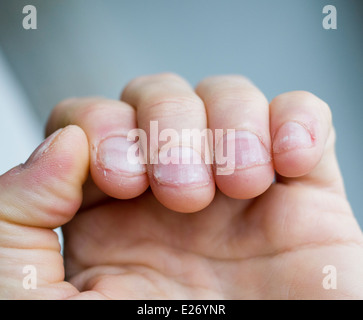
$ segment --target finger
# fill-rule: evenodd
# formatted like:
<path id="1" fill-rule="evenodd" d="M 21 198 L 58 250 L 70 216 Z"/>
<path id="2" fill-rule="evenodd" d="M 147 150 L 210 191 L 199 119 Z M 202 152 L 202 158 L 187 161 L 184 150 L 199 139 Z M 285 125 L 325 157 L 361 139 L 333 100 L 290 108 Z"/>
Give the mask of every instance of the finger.
<path id="1" fill-rule="evenodd" d="M 82 130 L 74 125 L 56 132 L 45 140 L 42 145 L 37 148 L 25 164 L 14 168 L 0 177 L 0 201 L 1 207 L 0 218 L 13 223 L 38 227 L 55 228 L 69 221 L 77 210 L 82 199 L 82 185 L 86 178 L 88 167 L 88 149 L 87 140 Z"/>
<path id="2" fill-rule="evenodd" d="M 121 199 L 126 199 L 136 197 L 145 191 L 148 186 L 148 181 L 145 166 L 141 164 L 130 162 L 128 156 L 129 149 L 134 142 L 127 140 L 127 136 L 130 130 L 136 129 L 136 114 L 134 109 L 130 106 L 123 102 L 103 99 L 99 98 L 85 98 L 81 99 L 69 99 L 64 101 L 55 107 L 49 119 L 47 127 L 47 132 L 49 133 L 64 125 L 73 124 L 80 126 L 85 132 L 88 138 L 90 149 L 90 169 L 93 180 L 98 188 L 110 196 Z"/>
<path id="3" fill-rule="evenodd" d="M 161 74 L 142 77 L 131 82 L 124 90 L 122 96 L 123 100 L 137 108 L 138 127 L 146 131 L 149 158 L 148 170 L 150 185 L 154 194 L 160 202 L 170 209 L 177 211 L 186 212 L 198 211 L 207 206 L 214 197 L 215 187 L 212 175 L 211 166 L 206 159 L 209 155 L 209 142 L 204 140 L 203 147 L 199 148 L 194 143 L 190 144 L 190 139 L 183 138 L 183 130 L 194 129 L 200 132 L 207 128 L 207 122 L 205 110 L 203 103 L 190 86 L 181 78 L 172 74 Z M 145 138 L 141 138 L 145 143 Z"/>
<path id="4" fill-rule="evenodd" d="M 86 179 L 89 168 L 89 153 L 87 139 L 84 133 L 79 127 L 70 126 L 56 132 L 45 140 L 34 152 L 25 164 L 17 166 L 0 177 L 0 281 L 1 285 L 0 298 L 15 298 L 33 297 L 62 298 L 72 295 L 78 291 L 72 286 L 64 282 L 64 268 L 57 235 L 52 229 L 60 226 L 70 221 L 77 211 L 82 201 L 82 185 Z M 23 279 L 29 269 L 24 268 L 31 268 L 35 278 L 37 290 L 25 290 Z"/>
<path id="5" fill-rule="evenodd" d="M 273 99 L 270 105 L 271 134 L 273 141 L 273 153 L 275 169 L 280 176 L 279 181 L 287 183 L 302 183 L 319 186 L 327 186 L 336 190 L 344 193 L 344 189 L 342 179 L 335 154 L 335 133 L 332 124 L 332 117 L 331 112 L 327 104 L 314 95 L 308 92 L 296 91 L 280 95 Z"/>
<path id="6" fill-rule="evenodd" d="M 207 110 L 209 127 L 214 134 L 214 145 L 216 162 L 215 171 L 215 180 L 219 189 L 229 197 L 241 199 L 253 198 L 264 192 L 272 184 L 274 172 L 270 154 L 271 146 L 269 127 L 269 107 L 266 98 L 252 83 L 242 76 L 217 76 L 204 79 L 197 87 L 196 91 L 203 100 Z M 222 129 L 223 134 L 216 135 Z"/>

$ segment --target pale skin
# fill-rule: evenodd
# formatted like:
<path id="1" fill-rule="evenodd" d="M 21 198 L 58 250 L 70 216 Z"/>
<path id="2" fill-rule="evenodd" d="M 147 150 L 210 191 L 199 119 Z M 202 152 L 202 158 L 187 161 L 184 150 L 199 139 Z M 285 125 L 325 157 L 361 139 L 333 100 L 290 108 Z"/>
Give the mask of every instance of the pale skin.
<path id="1" fill-rule="evenodd" d="M 47 136 L 62 127 L 32 154 L 26 163 L 12 169 L 0 177 L 0 299 L 19 299 L 363 299 L 363 236 L 349 205 L 334 150 L 335 138 L 331 113 L 328 105 L 311 93 L 298 91 L 281 94 L 269 103 L 261 92 L 242 76 L 217 76 L 203 79 L 194 90 L 183 78 L 173 74 L 158 74 L 135 79 L 126 86 L 119 102 L 98 98 L 68 99 L 54 108 L 47 126 Z M 235 129 L 241 146 L 235 153 L 243 151 L 247 155 L 236 160 L 236 170 L 230 175 L 217 175 L 215 165 L 201 164 L 199 168 L 174 167 L 168 171 L 151 164 L 127 167 L 125 156 L 111 142 L 120 142 L 130 129 L 140 128 L 148 132 L 149 121 L 158 121 L 159 129 L 172 128 L 178 132 L 186 128 Z M 27 290 L 23 287 L 23 268 L 27 265 L 34 266 L 37 272 L 37 289 Z M 324 267 L 331 265 L 336 269 L 337 287 L 329 290 L 323 286 Z M 60 252 L 60 246 L 54 228 L 64 226 L 64 258 Z"/>

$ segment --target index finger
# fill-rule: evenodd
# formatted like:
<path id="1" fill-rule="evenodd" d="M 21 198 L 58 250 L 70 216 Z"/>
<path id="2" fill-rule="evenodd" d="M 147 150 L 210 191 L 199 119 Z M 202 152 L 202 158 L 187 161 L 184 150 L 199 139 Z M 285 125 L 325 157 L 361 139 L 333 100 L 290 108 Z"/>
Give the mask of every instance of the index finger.
<path id="1" fill-rule="evenodd" d="M 47 135 L 57 129 L 70 124 L 77 125 L 83 129 L 87 136 L 90 148 L 90 169 L 93 180 L 99 189 L 108 195 L 120 199 L 127 199 L 135 197 L 144 192 L 148 186 L 148 179 L 146 174 L 145 165 L 138 163 L 134 164 L 129 162 L 127 155 L 128 150 L 132 143 L 126 139 L 129 131 L 136 128 L 136 117 L 135 110 L 129 105 L 124 102 L 99 98 L 78 98 L 66 100 L 57 105 L 52 112 L 47 125 Z"/>

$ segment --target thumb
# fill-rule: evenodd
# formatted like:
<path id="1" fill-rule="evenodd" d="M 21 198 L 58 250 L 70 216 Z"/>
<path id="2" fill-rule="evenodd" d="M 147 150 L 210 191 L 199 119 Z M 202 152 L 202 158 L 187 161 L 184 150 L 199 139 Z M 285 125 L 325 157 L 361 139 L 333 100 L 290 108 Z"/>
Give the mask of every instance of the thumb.
<path id="1" fill-rule="evenodd" d="M 74 294 L 77 290 L 69 284 L 64 282 L 64 272 L 63 261 L 57 236 L 53 229 L 71 220 L 81 204 L 82 198 L 82 186 L 88 173 L 89 160 L 88 143 L 84 133 L 78 126 L 69 126 L 52 134 L 37 148 L 26 162 L 12 169 L 0 177 L 0 298 L 63 298 Z M 37 290 L 27 290 L 26 275 L 29 266 L 36 272 L 35 281 Z"/>
<path id="2" fill-rule="evenodd" d="M 17 224 L 40 227 L 53 228 L 60 226 L 69 221 L 78 209 L 82 200 L 82 187 L 88 172 L 88 145 L 86 136 L 78 126 L 69 126 L 53 133 L 37 148 L 26 162 L 12 169 L 0 177 L 0 220 L 5 220 Z"/>

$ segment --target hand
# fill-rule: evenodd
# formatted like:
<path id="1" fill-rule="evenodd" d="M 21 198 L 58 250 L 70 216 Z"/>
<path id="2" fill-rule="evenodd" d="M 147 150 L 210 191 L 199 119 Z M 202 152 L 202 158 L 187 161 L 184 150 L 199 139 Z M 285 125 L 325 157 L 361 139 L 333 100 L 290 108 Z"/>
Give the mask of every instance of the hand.
<path id="1" fill-rule="evenodd" d="M 66 128 L 53 134 L 26 162 L 0 177 L 0 297 L 5 298 L 89 299 L 100 298 L 123 299 L 306 299 L 363 298 L 363 236 L 347 201 L 334 150 L 335 135 L 328 106 L 314 95 L 306 92 L 289 92 L 276 97 L 269 105 L 263 94 L 247 80 L 238 76 L 225 76 L 206 78 L 194 90 L 181 78 L 171 73 L 142 77 L 132 81 L 124 90 L 120 102 L 96 98 L 66 100 L 54 109 L 47 127 L 48 134 L 59 128 Z M 183 129 L 235 129 L 234 145 L 236 154 L 234 170 L 228 174 L 216 174 L 219 167 L 208 164 L 127 164 L 127 151 L 131 144 L 125 138 L 131 129 L 142 128 L 150 136 L 150 121 L 158 121 L 159 132 L 170 127 L 180 134 Z M 33 265 L 37 273 L 37 289 L 25 290 L 22 285 L 24 265 Z M 337 288 L 329 290 L 322 284 L 325 276 L 323 270 L 329 264 L 336 269 Z M 58 239 L 52 229 L 63 224 L 65 267 L 59 249 Z M 183 144 L 187 154 L 204 159 L 208 156 L 202 147 L 201 154 Z M 226 142 L 231 136 L 226 135 L 216 143 Z M 214 144 L 208 143 L 209 150 L 214 150 Z"/>

